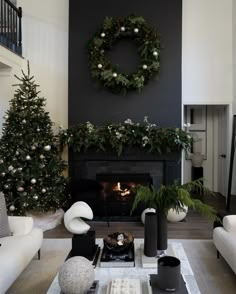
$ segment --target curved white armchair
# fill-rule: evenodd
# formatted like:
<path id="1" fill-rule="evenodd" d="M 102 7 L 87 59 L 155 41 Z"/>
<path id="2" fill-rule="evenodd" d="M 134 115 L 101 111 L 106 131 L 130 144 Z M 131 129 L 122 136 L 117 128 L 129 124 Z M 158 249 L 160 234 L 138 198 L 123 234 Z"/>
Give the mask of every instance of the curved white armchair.
<path id="1" fill-rule="evenodd" d="M 7 290 L 21 273 L 40 249 L 42 244 L 43 238 L 43 233 L 41 229 L 33 227 L 33 219 L 30 217 L 23 217 L 11 216 L 8 217 L 10 229 L 13 235 L 11 236 L 0 238 L 0 245 L 1 243 L 0 252 L 0 294 L 4 294 Z"/>
<path id="2" fill-rule="evenodd" d="M 216 227 L 213 231 L 213 241 L 216 247 L 218 252 L 222 255 L 234 272 L 236 275 L 236 215 L 228 215 L 230 216 L 225 216 L 223 219 L 223 227 Z"/>

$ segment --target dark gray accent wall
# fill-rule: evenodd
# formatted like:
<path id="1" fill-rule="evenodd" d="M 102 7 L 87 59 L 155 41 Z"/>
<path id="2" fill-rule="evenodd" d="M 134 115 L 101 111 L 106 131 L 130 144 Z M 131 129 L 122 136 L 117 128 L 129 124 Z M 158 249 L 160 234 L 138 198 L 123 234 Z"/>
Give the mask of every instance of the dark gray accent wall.
<path id="1" fill-rule="evenodd" d="M 181 120 L 181 54 L 182 12 L 182 0 L 121 0 L 117 1 L 105 0 L 96 1 L 92 0 L 80 1 L 82 0 L 70 0 L 69 19 L 69 126 L 81 122 L 90 121 L 95 124 L 103 124 L 107 122 L 119 122 L 123 121 L 127 118 L 131 118 L 135 121 L 142 121 L 144 116 L 148 116 L 150 121 L 156 123 L 161 126 L 180 126 Z M 96 81 L 91 78 L 89 73 L 86 46 L 88 41 L 94 34 L 106 16 L 127 16 L 131 14 L 136 14 L 144 17 L 148 23 L 159 31 L 161 38 L 161 68 L 159 78 L 149 82 L 145 87 L 141 93 L 135 92 L 129 92 L 126 96 L 114 94 L 105 89 L 98 87 Z M 112 61 L 120 64 L 122 70 L 132 70 L 138 62 L 135 46 L 132 43 L 128 44 L 122 42 L 114 47 L 114 51 L 111 55 Z"/>

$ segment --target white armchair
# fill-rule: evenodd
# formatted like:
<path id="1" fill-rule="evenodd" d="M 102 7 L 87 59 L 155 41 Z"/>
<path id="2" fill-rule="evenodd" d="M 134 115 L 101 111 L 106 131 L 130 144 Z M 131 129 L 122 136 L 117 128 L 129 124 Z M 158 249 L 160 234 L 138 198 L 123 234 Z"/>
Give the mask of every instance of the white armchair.
<path id="1" fill-rule="evenodd" d="M 223 227 L 216 227 L 213 231 L 213 241 L 217 249 L 217 255 L 219 258 L 219 253 L 221 254 L 232 269 L 236 275 L 236 215 L 228 215 L 223 218 Z"/>
<path id="2" fill-rule="evenodd" d="M 30 217 L 19 217 L 11 216 L 13 217 L 8 217 L 10 229 L 13 235 L 1 238 L 0 239 L 0 280 L 0 294 L 6 293 L 6 291 L 12 284 L 25 268 L 29 263 L 38 251 L 38 258 L 40 258 L 40 249 L 42 244 L 43 238 L 43 233 L 41 229 L 33 227 L 33 219 Z"/>

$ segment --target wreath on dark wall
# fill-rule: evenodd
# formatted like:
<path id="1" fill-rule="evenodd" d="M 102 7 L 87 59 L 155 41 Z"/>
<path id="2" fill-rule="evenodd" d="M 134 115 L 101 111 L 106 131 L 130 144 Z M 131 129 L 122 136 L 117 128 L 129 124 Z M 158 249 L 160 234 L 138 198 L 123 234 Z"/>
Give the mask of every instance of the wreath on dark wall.
<path id="1" fill-rule="evenodd" d="M 125 93 L 131 90 L 136 90 L 141 91 L 146 83 L 152 78 L 158 74 L 160 69 L 160 42 L 158 34 L 155 30 L 148 25 L 143 17 L 131 15 L 123 18 L 118 18 L 106 17 L 103 22 L 101 27 L 97 31 L 94 36 L 88 43 L 89 66 L 91 74 L 101 85 L 115 93 Z M 129 74 L 119 72 L 118 66 L 113 65 L 105 53 L 113 48 L 111 47 L 122 38 L 129 38 L 134 41 L 138 46 L 138 54 L 140 58 L 140 64 L 138 67 L 136 72 Z"/>

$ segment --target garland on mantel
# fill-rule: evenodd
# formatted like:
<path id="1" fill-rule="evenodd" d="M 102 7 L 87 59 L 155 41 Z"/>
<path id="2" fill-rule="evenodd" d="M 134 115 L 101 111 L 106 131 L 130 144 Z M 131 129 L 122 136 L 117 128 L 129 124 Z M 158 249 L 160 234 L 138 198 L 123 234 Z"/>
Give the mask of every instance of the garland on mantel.
<path id="1" fill-rule="evenodd" d="M 113 92 L 120 93 L 125 93 L 128 91 L 138 89 L 140 92 L 148 81 L 159 73 L 160 65 L 160 43 L 158 33 L 153 28 L 149 27 L 143 17 L 131 15 L 127 17 L 119 18 L 106 17 L 101 26 L 97 31 L 92 39 L 88 43 L 89 66 L 92 77 L 96 78 L 100 83 L 102 85 Z M 111 50 L 113 45 L 120 40 L 120 39 L 128 38 L 134 41 L 138 46 L 138 54 L 140 58 L 140 64 L 136 72 L 129 74 L 120 72 L 118 66 L 111 63 L 111 62 L 107 56 L 107 51 Z"/>
<path id="2" fill-rule="evenodd" d="M 162 154 L 179 151 L 183 149 L 188 150 L 191 145 L 192 139 L 189 133 L 179 128 L 171 127 L 165 128 L 159 127 L 154 124 L 149 123 L 147 117 L 145 117 L 143 123 L 135 123 L 130 119 L 125 120 L 123 123 L 112 124 L 108 124 L 104 126 L 96 126 L 89 122 L 79 124 L 69 128 L 60 132 L 60 142 L 62 149 L 67 145 L 71 149 L 76 152 L 85 152 L 89 150 L 104 151 L 111 151 L 119 155 L 120 155 L 127 150 L 132 149 L 137 149 L 156 154 Z"/>

